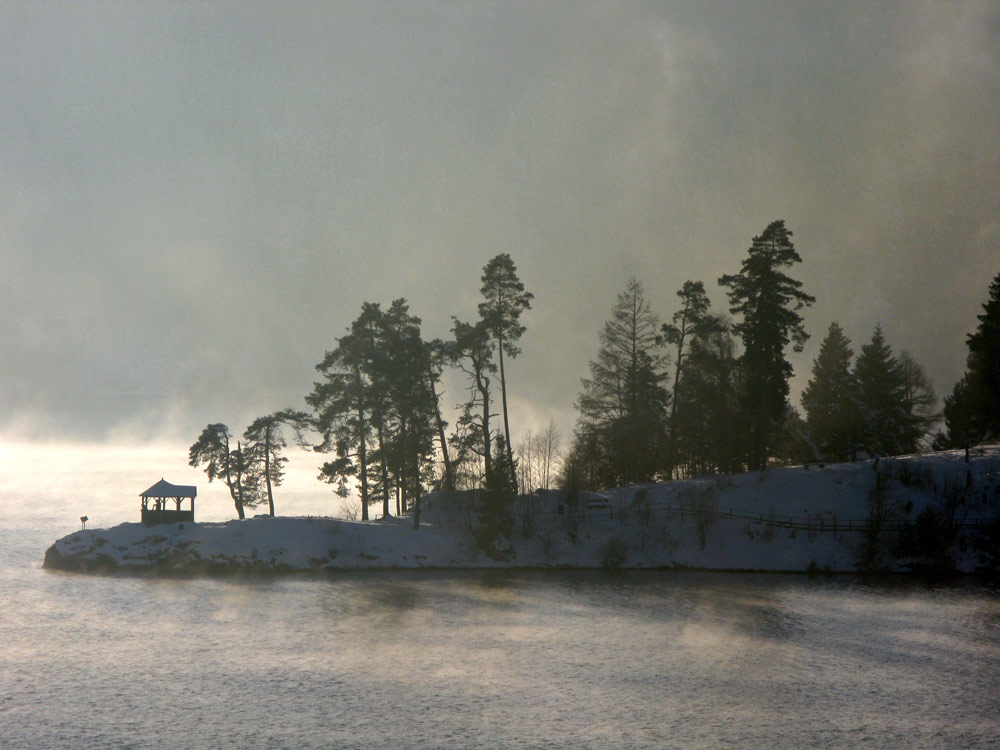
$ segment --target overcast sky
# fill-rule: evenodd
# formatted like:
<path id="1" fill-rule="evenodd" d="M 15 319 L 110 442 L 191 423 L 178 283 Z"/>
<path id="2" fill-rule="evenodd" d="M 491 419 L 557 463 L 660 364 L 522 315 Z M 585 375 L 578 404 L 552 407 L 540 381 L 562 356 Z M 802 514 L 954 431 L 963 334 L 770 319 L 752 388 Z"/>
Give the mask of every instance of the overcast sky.
<path id="1" fill-rule="evenodd" d="M 615 298 L 631 274 L 640 278 L 655 309 L 666 320 L 685 279 L 703 279 L 717 307 L 726 305 L 717 277 L 737 271 L 752 238 L 774 219 L 785 219 L 804 262 L 793 271 L 818 302 L 805 314 L 810 346 L 796 362 L 795 401 L 830 321 L 839 321 L 858 349 L 880 321 L 892 347 L 912 351 L 944 395 L 963 371 L 968 333 L 1000 264 L 1000 8 L 997 2 L 517 3 L 250 3 L 0 2 L 0 433 L 82 439 L 164 438 L 190 442 L 205 423 L 223 420 L 240 432 L 251 417 L 303 403 L 320 360 L 365 302 L 407 297 L 429 336 L 447 336 L 451 316 L 474 318 L 482 267 L 495 254 L 509 251 L 534 299 L 520 356 L 508 368 L 515 432 L 555 420 L 567 430 L 574 421 L 573 403 Z M 444 397 L 453 404 L 464 394 L 453 386 Z"/>

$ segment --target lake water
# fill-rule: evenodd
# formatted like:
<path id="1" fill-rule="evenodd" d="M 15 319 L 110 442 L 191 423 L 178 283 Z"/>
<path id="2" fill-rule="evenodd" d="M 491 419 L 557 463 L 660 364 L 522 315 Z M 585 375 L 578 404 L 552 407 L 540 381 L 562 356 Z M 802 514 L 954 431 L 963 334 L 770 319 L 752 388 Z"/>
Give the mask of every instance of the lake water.
<path id="1" fill-rule="evenodd" d="M 390 572 L 248 581 L 212 579 L 182 581 L 90 577 L 46 572 L 40 567 L 45 548 L 57 537 L 77 529 L 83 512 L 109 525 L 138 516 L 138 492 L 159 479 L 199 485 L 199 518 L 231 518 L 224 494 L 214 494 L 168 449 L 104 451 L 5 445 L 0 465 L 0 748 L 673 748 L 751 747 L 756 748 L 994 748 L 1000 745 L 1000 592 L 969 581 L 930 585 L 899 579 L 679 573 L 511 572 Z M 284 513 L 331 512 L 336 506 L 325 487 L 312 484 L 309 468 L 287 488 Z"/>

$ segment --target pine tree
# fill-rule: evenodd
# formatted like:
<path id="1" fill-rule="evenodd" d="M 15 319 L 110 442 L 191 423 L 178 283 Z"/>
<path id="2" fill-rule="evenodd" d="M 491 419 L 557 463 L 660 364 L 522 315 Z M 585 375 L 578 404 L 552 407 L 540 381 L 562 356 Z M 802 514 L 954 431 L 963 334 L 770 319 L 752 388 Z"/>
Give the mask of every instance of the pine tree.
<path id="1" fill-rule="evenodd" d="M 378 376 L 387 383 L 387 459 L 397 493 L 397 514 L 406 511 L 410 504 L 417 501 L 422 493 L 424 470 L 432 457 L 435 432 L 436 399 L 425 375 L 431 370 L 430 351 L 420 336 L 420 319 L 410 313 L 405 299 L 396 299 L 380 318 L 379 344 L 386 355 L 380 360 L 385 370 Z"/>
<path id="2" fill-rule="evenodd" d="M 447 345 L 438 338 L 426 343 L 428 357 L 426 377 L 434 407 L 435 424 L 442 457 L 443 467 L 440 489 L 447 491 L 452 491 L 456 489 L 454 469 L 448 447 L 448 443 L 445 432 L 447 424 L 442 415 L 440 405 L 440 397 L 437 389 L 440 382 L 446 357 Z"/>
<path id="3" fill-rule="evenodd" d="M 282 426 L 289 427 L 293 430 L 299 445 L 303 445 L 302 429 L 309 424 L 309 416 L 304 412 L 288 409 L 255 419 L 244 433 L 244 450 L 248 459 L 255 468 L 256 473 L 264 480 L 270 516 L 274 516 L 273 486 L 281 485 L 283 477 L 283 467 L 288 461 L 281 453 L 287 444 L 282 431 Z"/>
<path id="4" fill-rule="evenodd" d="M 405 299 L 399 298 L 384 311 L 379 304 L 364 302 L 360 316 L 352 323 L 349 334 L 338 340 L 338 345 L 317 367 L 325 376 L 325 381 L 316 384 L 307 401 L 315 411 L 315 425 L 324 439 L 317 450 L 337 450 L 337 459 L 322 466 L 322 477 L 338 486 L 338 493 L 346 494 L 348 483 L 356 478 L 361 484 L 363 520 L 367 520 L 367 506 L 374 494 L 381 495 L 384 516 L 390 515 L 390 495 L 396 494 L 398 514 L 420 497 L 431 460 L 436 427 L 442 429 L 433 382 L 435 376 L 431 348 L 420 338 L 420 319 L 410 313 Z"/>
<path id="5" fill-rule="evenodd" d="M 489 331 L 481 321 L 474 325 L 453 318 L 453 330 L 454 339 L 449 348 L 449 356 L 451 363 L 468 376 L 469 399 L 461 407 L 462 411 L 456 425 L 456 432 L 451 442 L 458 447 L 459 454 L 456 458 L 455 464 L 467 464 L 471 457 L 478 457 L 482 464 L 482 473 L 478 478 L 480 485 L 491 475 L 493 455 L 492 450 L 491 415 L 491 383 L 490 374 L 495 373 L 497 369 L 493 359 L 494 343 Z"/>
<path id="6" fill-rule="evenodd" d="M 336 451 L 336 459 L 322 464 L 320 477 L 337 485 L 337 493 L 343 497 L 348 495 L 348 482 L 356 478 L 360 485 L 361 505 L 361 519 L 366 522 L 369 518 L 368 507 L 372 499 L 369 489 L 369 466 L 368 455 L 371 437 L 370 387 L 362 367 L 364 357 L 363 348 L 355 335 L 349 334 L 338 339 L 336 348 L 327 352 L 316 368 L 323 376 L 323 381 L 314 383 L 313 391 L 305 399 L 314 411 L 313 422 L 322 439 L 315 449 L 323 452 Z"/>
<path id="7" fill-rule="evenodd" d="M 239 519 L 245 519 L 245 509 L 254 507 L 260 502 L 259 485 L 259 475 L 255 472 L 240 443 L 233 450 L 230 440 L 232 436 L 226 424 L 216 423 L 207 426 L 189 450 L 189 464 L 194 467 L 203 465 L 210 483 L 216 478 L 224 480 L 232 498 Z"/>
<path id="8" fill-rule="evenodd" d="M 693 336 L 709 334 L 718 323 L 718 319 L 709 313 L 710 303 L 702 282 L 686 281 L 677 293 L 682 302 L 681 308 L 673 315 L 672 322 L 663 324 L 661 330 L 665 342 L 676 347 L 673 390 L 668 427 L 668 444 L 666 454 L 666 477 L 672 478 L 677 448 L 677 412 L 681 379 L 687 356 L 687 349 Z"/>
<path id="9" fill-rule="evenodd" d="M 600 336 L 601 347 L 595 360 L 590 361 L 591 378 L 583 380 L 583 390 L 577 400 L 582 431 L 595 434 L 608 460 L 605 474 L 601 479 L 607 486 L 651 480 L 661 468 L 666 426 L 667 393 L 664 387 L 666 359 L 659 351 L 660 340 L 657 334 L 659 322 L 644 298 L 641 284 L 633 277 L 620 295 Z"/>
<path id="10" fill-rule="evenodd" d="M 715 472 L 735 472 L 741 470 L 744 458 L 741 437 L 745 432 L 740 405 L 740 395 L 742 391 L 742 375 L 736 353 L 736 346 L 727 323 L 722 316 L 713 316 L 713 321 L 696 332 L 690 343 L 686 362 L 676 394 L 676 466 L 687 476 Z"/>
<path id="11" fill-rule="evenodd" d="M 847 461 L 853 459 L 857 440 L 858 416 L 857 387 L 851 368 L 853 353 L 850 347 L 850 342 L 837 322 L 832 322 L 813 365 L 812 376 L 802 394 L 801 401 L 805 411 L 809 437 L 819 456 L 831 461 Z"/>
<path id="12" fill-rule="evenodd" d="M 792 233 L 786 229 L 783 219 L 771 223 L 760 236 L 755 237 L 738 274 L 721 276 L 719 284 L 729 288 L 730 312 L 742 318 L 733 328 L 743 341 L 742 367 L 745 379 L 743 406 L 750 428 L 749 464 L 752 468 L 762 470 L 766 467 L 771 438 L 783 421 L 787 409 L 788 381 L 792 373 L 792 367 L 785 357 L 785 348 L 790 342 L 795 353 L 801 351 L 808 337 L 798 311 L 814 302 L 814 298 L 800 290 L 802 284 L 783 273 L 781 269 L 802 261 L 790 239 Z"/>
<path id="13" fill-rule="evenodd" d="M 478 309 L 483 323 L 493 338 L 498 358 L 504 426 L 504 439 L 508 462 L 513 462 L 508 414 L 506 380 L 504 362 L 505 353 L 513 360 L 520 352 L 517 342 L 526 329 L 520 322 L 521 313 L 531 308 L 532 293 L 524 291 L 524 287 L 517 275 L 516 267 L 509 254 L 501 253 L 490 260 L 483 270 L 481 292 L 484 298 Z"/>
<path id="14" fill-rule="evenodd" d="M 391 367 L 389 360 L 391 353 L 383 339 L 384 329 L 384 314 L 379 303 L 364 302 L 360 316 L 352 323 L 351 332 L 357 344 L 355 350 L 361 370 L 367 381 L 367 399 L 371 414 L 371 421 L 376 440 L 375 449 L 372 454 L 372 463 L 376 464 L 371 480 L 375 488 L 381 492 L 383 502 L 382 517 L 390 517 L 390 497 L 392 485 L 389 474 L 389 449 L 390 385 L 389 374 Z"/>
<path id="15" fill-rule="evenodd" d="M 877 325 L 870 342 L 862 347 L 855 364 L 854 375 L 857 386 L 860 422 L 859 431 L 859 443 L 872 455 L 896 455 L 906 452 L 908 439 L 913 429 L 913 421 L 905 407 L 905 395 L 900 367 L 884 337 L 881 326 Z"/>

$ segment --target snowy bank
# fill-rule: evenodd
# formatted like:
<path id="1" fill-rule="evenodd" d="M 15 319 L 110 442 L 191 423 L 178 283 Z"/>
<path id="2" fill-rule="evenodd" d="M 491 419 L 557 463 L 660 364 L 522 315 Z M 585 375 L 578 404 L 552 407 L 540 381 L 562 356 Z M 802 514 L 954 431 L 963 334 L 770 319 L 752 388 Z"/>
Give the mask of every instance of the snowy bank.
<path id="1" fill-rule="evenodd" d="M 541 492 L 519 498 L 512 509 L 513 529 L 488 551 L 476 546 L 476 496 L 474 492 L 432 494 L 423 498 L 419 530 L 409 516 L 362 523 L 328 518 L 262 517 L 218 523 L 191 523 L 150 526 L 130 522 L 108 529 L 78 531 L 59 540 L 46 551 L 44 567 L 61 570 L 189 575 L 241 572 L 275 573 L 346 569 L 456 567 L 684 568 L 769 571 L 826 571 L 948 569 L 966 572 L 996 565 L 997 519 L 1000 502 L 1000 451 L 996 446 L 978 451 L 968 463 L 956 452 L 824 466 L 775 468 L 761 473 L 706 477 L 666 483 L 628 486 L 600 493 Z"/>

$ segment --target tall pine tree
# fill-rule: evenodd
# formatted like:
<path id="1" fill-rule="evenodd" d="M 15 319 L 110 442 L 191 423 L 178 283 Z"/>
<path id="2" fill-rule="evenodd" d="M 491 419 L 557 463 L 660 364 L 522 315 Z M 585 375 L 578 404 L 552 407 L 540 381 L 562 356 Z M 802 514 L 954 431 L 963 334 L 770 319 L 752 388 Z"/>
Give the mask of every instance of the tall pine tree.
<path id="1" fill-rule="evenodd" d="M 508 411 L 504 353 L 513 360 L 520 352 L 517 342 L 526 329 L 520 322 L 520 315 L 531 307 L 532 293 L 524 291 L 523 284 L 518 277 L 515 264 L 508 253 L 501 253 L 491 259 L 483 269 L 481 293 L 485 299 L 478 307 L 482 322 L 494 340 L 498 357 L 505 444 L 508 462 L 513 465 Z"/>
<path id="2" fill-rule="evenodd" d="M 792 367 L 786 358 L 785 349 L 791 342 L 793 351 L 799 352 L 808 338 L 798 311 L 814 302 L 814 298 L 801 290 L 802 284 L 781 271 L 802 261 L 790 240 L 792 233 L 786 229 L 783 219 L 770 223 L 759 237 L 755 237 L 738 274 L 721 276 L 719 284 L 728 288 L 731 313 L 742 318 L 733 328 L 743 342 L 742 369 L 746 380 L 742 404 L 750 429 L 749 462 L 750 468 L 762 470 L 766 467 L 771 438 L 784 421 Z"/>
<path id="3" fill-rule="evenodd" d="M 454 464 L 466 469 L 471 462 L 482 467 L 473 483 L 481 487 L 492 474 L 492 464 L 493 460 L 491 422 L 491 374 L 496 372 L 497 368 L 493 358 L 494 342 L 490 332 L 481 320 L 473 325 L 453 318 L 453 341 L 449 343 L 448 351 L 450 362 L 467 376 L 469 399 L 460 405 L 462 409 L 452 441 L 459 451 Z"/>
<path id="4" fill-rule="evenodd" d="M 430 350 L 420 336 L 420 318 L 410 313 L 406 300 L 401 298 L 394 301 L 380 318 L 379 342 L 386 355 L 382 360 L 385 371 L 379 375 L 387 383 L 387 460 L 397 497 L 397 514 L 404 512 L 419 499 L 423 489 L 423 478 L 433 453 L 433 443 L 436 432 L 437 402 L 426 376 L 431 369 Z"/>

